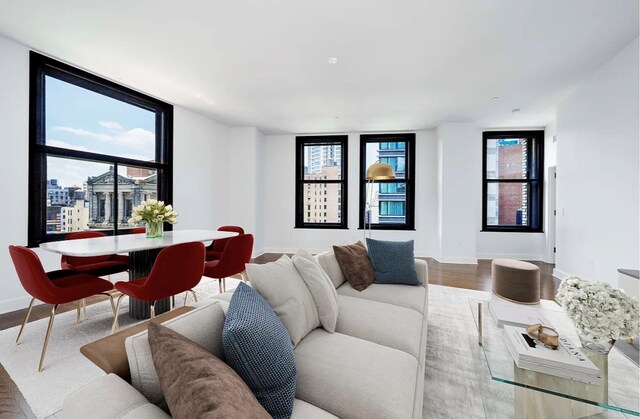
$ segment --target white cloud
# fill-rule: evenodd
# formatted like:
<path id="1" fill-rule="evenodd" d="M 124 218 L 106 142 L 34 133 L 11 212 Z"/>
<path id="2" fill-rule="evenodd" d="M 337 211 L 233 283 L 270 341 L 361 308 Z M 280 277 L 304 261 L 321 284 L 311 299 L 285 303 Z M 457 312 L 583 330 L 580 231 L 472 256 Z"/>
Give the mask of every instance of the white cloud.
<path id="1" fill-rule="evenodd" d="M 105 142 L 109 142 L 113 141 L 113 137 L 110 135 L 98 133 L 82 129 L 69 127 L 56 126 L 52 129 L 58 131 L 67 132 L 76 135 L 96 139 Z"/>
<path id="2" fill-rule="evenodd" d="M 104 127 L 108 129 L 113 130 L 121 131 L 124 129 L 123 128 L 118 122 L 110 121 L 100 121 L 99 124 Z"/>
<path id="3" fill-rule="evenodd" d="M 81 151 L 90 151 L 88 148 L 83 146 L 70 144 L 63 141 L 52 139 L 47 139 L 46 141 L 47 145 L 63 148 Z"/>
<path id="4" fill-rule="evenodd" d="M 155 135 L 151 132 L 147 130 L 140 128 L 136 128 L 117 134 L 114 139 L 117 144 L 126 145 L 138 148 L 144 148 L 153 147 L 155 143 Z"/>

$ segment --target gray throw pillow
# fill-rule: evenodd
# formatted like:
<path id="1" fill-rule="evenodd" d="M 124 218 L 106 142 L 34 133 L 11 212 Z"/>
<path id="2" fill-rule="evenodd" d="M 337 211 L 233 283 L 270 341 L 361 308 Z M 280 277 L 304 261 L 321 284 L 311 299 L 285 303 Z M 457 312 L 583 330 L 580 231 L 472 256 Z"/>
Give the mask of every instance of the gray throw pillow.
<path id="1" fill-rule="evenodd" d="M 362 242 L 360 241 L 352 245 L 342 246 L 333 246 L 335 257 L 345 278 L 354 289 L 361 291 L 365 289 L 374 282 L 374 270 L 368 255 L 367 250 Z"/>
<path id="2" fill-rule="evenodd" d="M 234 370 L 217 357 L 194 342 L 164 326 L 151 322 L 148 328 L 149 342 L 154 363 L 163 392 L 173 418 L 180 419 L 208 417 L 225 418 L 246 418 L 267 419 L 272 418 L 261 405 L 245 383 Z"/>
<path id="3" fill-rule="evenodd" d="M 421 284 L 418 278 L 415 268 L 414 245 L 413 240 L 402 242 L 367 239 L 367 245 L 369 252 L 369 256 L 375 272 L 375 284 L 396 284 L 417 285 Z"/>

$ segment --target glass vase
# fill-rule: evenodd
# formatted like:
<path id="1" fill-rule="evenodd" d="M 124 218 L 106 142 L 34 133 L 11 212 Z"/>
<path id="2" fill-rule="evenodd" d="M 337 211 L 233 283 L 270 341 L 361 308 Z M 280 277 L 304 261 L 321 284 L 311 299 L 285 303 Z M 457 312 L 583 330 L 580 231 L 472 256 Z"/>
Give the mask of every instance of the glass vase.
<path id="1" fill-rule="evenodd" d="M 163 227 L 164 223 L 162 222 L 150 222 L 146 223 L 146 237 L 149 238 L 155 238 L 162 237 L 163 235 Z"/>
<path id="2" fill-rule="evenodd" d="M 586 338 L 579 334 L 578 334 L 582 347 L 606 356 L 609 354 L 615 343 L 615 340 L 604 341 L 600 342 L 595 342 Z"/>

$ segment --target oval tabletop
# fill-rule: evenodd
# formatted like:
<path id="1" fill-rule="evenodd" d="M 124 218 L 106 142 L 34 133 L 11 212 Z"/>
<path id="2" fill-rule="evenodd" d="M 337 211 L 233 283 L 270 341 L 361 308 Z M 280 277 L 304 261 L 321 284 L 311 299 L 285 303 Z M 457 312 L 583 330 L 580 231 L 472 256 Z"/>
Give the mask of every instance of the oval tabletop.
<path id="1" fill-rule="evenodd" d="M 39 244 L 45 250 L 65 255 L 81 257 L 88 256 L 98 256 L 162 248 L 181 243 L 196 242 L 203 242 L 233 237 L 239 234 L 234 232 L 207 230 L 181 230 L 164 232 L 163 237 L 153 238 L 147 238 L 145 234 L 131 234 L 61 241 Z"/>

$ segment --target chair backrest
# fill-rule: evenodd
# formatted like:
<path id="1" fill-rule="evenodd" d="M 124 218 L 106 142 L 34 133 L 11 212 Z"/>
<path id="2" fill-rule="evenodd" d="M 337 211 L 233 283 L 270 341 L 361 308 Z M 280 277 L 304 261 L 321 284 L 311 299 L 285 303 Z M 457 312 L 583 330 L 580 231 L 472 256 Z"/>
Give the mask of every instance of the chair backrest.
<path id="1" fill-rule="evenodd" d="M 241 273 L 245 270 L 245 265 L 250 262 L 252 254 L 254 239 L 253 234 L 241 234 L 241 235 L 227 239 L 229 240 L 216 267 L 216 270 L 220 271 L 221 277 L 225 277 Z"/>
<path id="2" fill-rule="evenodd" d="M 206 250 L 210 250 L 222 252 L 224 249 L 229 239 L 219 239 L 214 241 Z M 236 232 L 239 234 L 245 234 L 243 227 L 237 226 L 228 225 L 226 226 L 222 226 L 218 228 L 218 231 Z"/>
<path id="3" fill-rule="evenodd" d="M 146 233 L 146 228 L 144 227 L 138 227 L 130 230 L 129 234 L 137 234 Z"/>
<path id="4" fill-rule="evenodd" d="M 26 292 L 37 299 L 48 304 L 55 304 L 59 303 L 57 296 L 56 289 L 48 278 L 40 260 L 36 253 L 25 247 L 21 246 L 9 245 L 9 252 L 19 279 Z"/>
<path id="5" fill-rule="evenodd" d="M 204 270 L 205 256 L 205 247 L 203 243 L 199 242 L 193 242 L 174 245 L 163 249 L 158 255 L 150 273 L 143 287 L 145 296 L 152 300 L 157 300 L 181 293 L 194 288 L 200 281 Z"/>
<path id="6" fill-rule="evenodd" d="M 79 266 L 104 262 L 111 260 L 111 255 L 85 257 L 65 256 L 61 256 L 61 267 L 64 269 L 72 269 L 73 266 Z M 65 240 L 72 240 L 103 237 L 107 237 L 105 233 L 98 231 L 82 231 L 69 234 L 65 238 Z"/>

